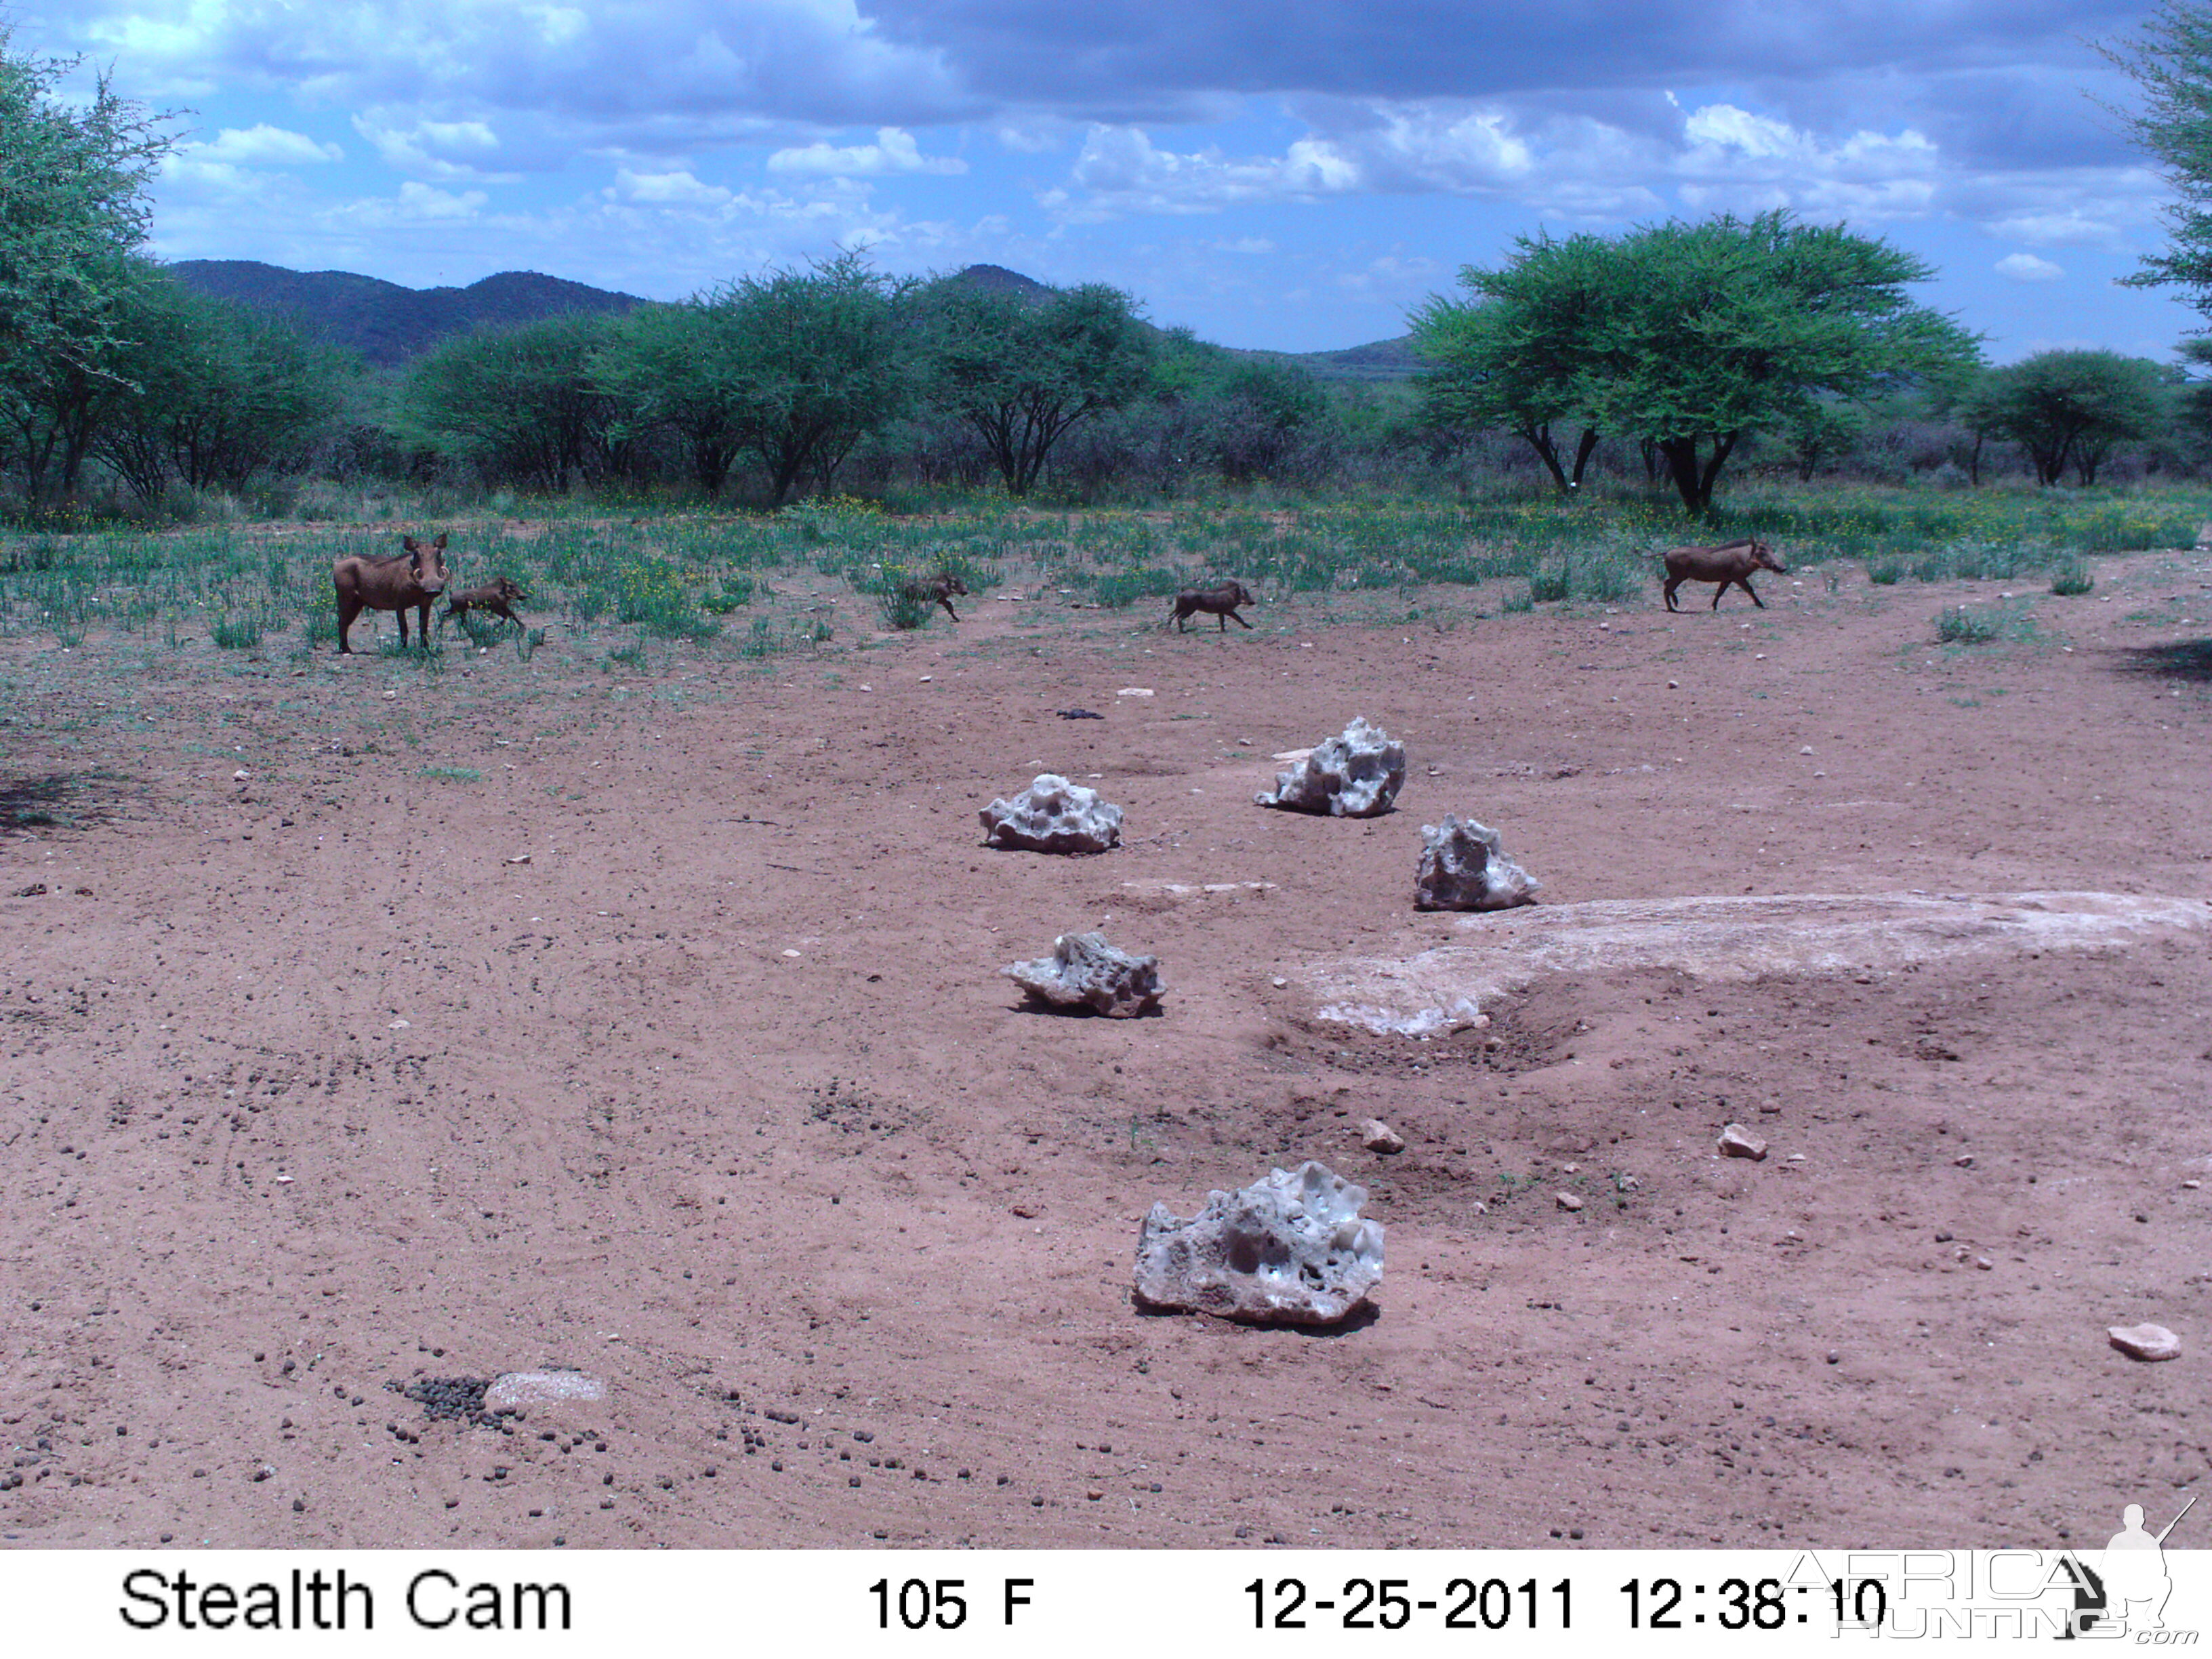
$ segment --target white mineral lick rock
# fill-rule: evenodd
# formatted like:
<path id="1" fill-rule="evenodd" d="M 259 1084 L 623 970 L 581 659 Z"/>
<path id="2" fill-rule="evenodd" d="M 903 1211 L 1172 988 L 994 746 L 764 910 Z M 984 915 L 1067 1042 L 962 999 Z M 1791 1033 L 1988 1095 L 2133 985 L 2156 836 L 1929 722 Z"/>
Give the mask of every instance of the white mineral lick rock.
<path id="1" fill-rule="evenodd" d="M 1012 963 L 1001 970 L 1034 996 L 1059 1006 L 1085 1006 L 1111 1018 L 1130 1018 L 1158 1010 L 1163 992 L 1154 956 L 1134 957 L 1111 945 L 1100 933 L 1059 936 L 1050 957 Z"/>
<path id="2" fill-rule="evenodd" d="M 1256 804 L 1313 813 L 1344 817 L 1373 817 L 1389 811 L 1404 781 L 1406 763 L 1403 747 L 1362 717 L 1356 718 L 1341 735 L 1322 741 L 1291 770 L 1279 774 L 1273 793 L 1255 794 Z"/>
<path id="3" fill-rule="evenodd" d="M 1118 845 L 1123 814 L 1121 808 L 1103 801 L 1095 791 L 1054 774 L 1037 775 L 1030 787 L 1010 800 L 1000 798 L 978 812 L 988 844 L 997 848 L 1054 853 L 1099 853 Z"/>
<path id="4" fill-rule="evenodd" d="M 1186 1221 L 1157 1203 L 1141 1226 L 1135 1267 L 1135 1297 L 1146 1307 L 1188 1310 L 1254 1322 L 1332 1324 L 1349 1315 L 1380 1282 L 1384 1262 L 1384 1227 L 1359 1217 L 1367 1190 L 1335 1175 L 1319 1162 L 1307 1161 L 1293 1172 L 1279 1170 L 1238 1193 L 1212 1192 L 1200 1214 Z"/>
<path id="5" fill-rule="evenodd" d="M 1534 902 L 1542 884 L 1503 852 L 1498 832 L 1471 819 L 1463 821 L 1447 814 L 1439 826 L 1422 826 L 1425 845 L 1417 872 L 1415 904 L 1419 910 L 1498 910 Z"/>

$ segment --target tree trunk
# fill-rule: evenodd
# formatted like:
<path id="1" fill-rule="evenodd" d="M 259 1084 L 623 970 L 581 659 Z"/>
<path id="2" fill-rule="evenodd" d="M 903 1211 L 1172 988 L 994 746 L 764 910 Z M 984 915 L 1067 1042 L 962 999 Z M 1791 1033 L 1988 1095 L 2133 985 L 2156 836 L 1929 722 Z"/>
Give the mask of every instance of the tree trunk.
<path id="1" fill-rule="evenodd" d="M 1578 442 L 1572 475 L 1568 483 L 1569 492 L 1579 492 L 1586 466 L 1600 441 L 1600 435 L 1596 428 L 1585 427 Z"/>
<path id="2" fill-rule="evenodd" d="M 1538 423 L 1520 428 L 1518 434 L 1535 452 L 1552 477 L 1558 494 L 1564 495 L 1569 492 L 1570 484 L 1549 434 L 1548 423 Z"/>

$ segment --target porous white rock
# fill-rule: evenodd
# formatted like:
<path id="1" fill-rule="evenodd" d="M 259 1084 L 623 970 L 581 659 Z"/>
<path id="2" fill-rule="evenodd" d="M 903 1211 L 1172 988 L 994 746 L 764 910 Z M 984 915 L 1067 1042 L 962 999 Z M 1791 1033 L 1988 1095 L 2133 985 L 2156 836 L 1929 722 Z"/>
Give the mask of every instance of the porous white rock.
<path id="1" fill-rule="evenodd" d="M 2149 1322 L 2125 1328 L 2107 1328 L 2110 1345 L 2130 1357 L 2142 1361 L 2160 1361 L 2179 1358 L 2182 1350 L 2179 1338 L 2168 1328 Z"/>
<path id="2" fill-rule="evenodd" d="M 1123 814 L 1121 808 L 1104 801 L 1096 791 L 1049 773 L 1037 775 L 1029 787 L 1011 799 L 998 799 L 978 812 L 988 845 L 1003 848 L 1063 854 L 1102 852 L 1118 845 Z"/>
<path id="3" fill-rule="evenodd" d="M 1404 781 L 1406 763 L 1403 747 L 1362 717 L 1355 718 L 1341 734 L 1320 743 L 1290 770 L 1278 774 L 1274 791 L 1255 795 L 1256 804 L 1318 814 L 1348 817 L 1372 817 L 1389 811 Z"/>
<path id="4" fill-rule="evenodd" d="M 1157 1203 L 1141 1225 L 1135 1266 L 1135 1297 L 1147 1308 L 1184 1309 L 1247 1322 L 1322 1325 L 1338 1322 L 1355 1310 L 1380 1282 L 1384 1265 L 1384 1227 L 1360 1217 L 1367 1190 L 1337 1176 L 1319 1162 L 1308 1161 L 1291 1172 L 1280 1170 L 1237 1193 L 1213 1191 L 1197 1216 L 1184 1220 Z"/>
<path id="5" fill-rule="evenodd" d="M 1498 832 L 1471 819 L 1465 821 L 1448 813 L 1438 826 L 1423 825 L 1424 847 L 1416 875 L 1415 908 L 1425 910 L 1498 910 L 1535 902 L 1541 884 L 1503 851 Z"/>
<path id="6" fill-rule="evenodd" d="M 1158 1009 L 1163 991 L 1154 956 L 1134 956 L 1112 946 L 1100 933 L 1059 936 L 1052 957 L 1013 963 L 1000 970 L 1034 996 L 1058 1006 L 1087 1006 L 1110 1018 L 1130 1018 Z"/>

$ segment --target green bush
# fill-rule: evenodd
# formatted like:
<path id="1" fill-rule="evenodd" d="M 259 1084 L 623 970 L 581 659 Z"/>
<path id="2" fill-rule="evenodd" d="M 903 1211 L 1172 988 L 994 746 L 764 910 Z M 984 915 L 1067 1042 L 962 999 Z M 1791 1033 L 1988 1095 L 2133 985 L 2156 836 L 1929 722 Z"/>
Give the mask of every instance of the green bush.
<path id="1" fill-rule="evenodd" d="M 1547 603 L 1565 600 L 1571 586 L 1570 570 L 1563 565 L 1559 567 L 1548 567 L 1532 573 L 1528 579 L 1528 597 L 1533 603 Z"/>
<path id="2" fill-rule="evenodd" d="M 1986 612 L 1971 611 L 1962 607 L 1953 607 L 1939 614 L 1935 621 L 1938 641 L 1947 643 L 1984 643 L 1998 638 L 2003 630 L 2000 619 Z"/>
<path id="3" fill-rule="evenodd" d="M 936 608 L 935 602 L 926 595 L 914 593 L 902 586 L 887 588 L 876 595 L 878 610 L 885 626 L 898 631 L 914 631 L 927 626 Z"/>
<path id="4" fill-rule="evenodd" d="M 257 649 L 263 642 L 263 629 L 260 617 L 250 614 L 241 617 L 234 617 L 227 614 L 210 623 L 210 638 L 218 649 Z"/>
<path id="5" fill-rule="evenodd" d="M 2075 560 L 2061 565 L 2054 571 L 2050 590 L 2055 596 L 2075 596 L 2088 592 L 2094 586 L 2094 579 L 2084 562 Z"/>
<path id="6" fill-rule="evenodd" d="M 1895 585 L 1901 580 L 1905 571 L 1904 561 L 1893 557 L 1887 557 L 1869 562 L 1867 568 L 1868 580 L 1874 585 L 1887 586 Z"/>

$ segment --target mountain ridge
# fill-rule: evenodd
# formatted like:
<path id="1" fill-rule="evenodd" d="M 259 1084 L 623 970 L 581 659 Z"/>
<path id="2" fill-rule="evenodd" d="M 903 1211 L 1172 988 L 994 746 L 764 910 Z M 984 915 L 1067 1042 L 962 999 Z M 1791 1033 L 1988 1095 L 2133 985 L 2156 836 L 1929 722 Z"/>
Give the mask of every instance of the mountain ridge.
<path id="1" fill-rule="evenodd" d="M 252 260 L 185 260 L 165 267 L 185 287 L 204 295 L 284 313 L 324 339 L 354 350 L 373 366 L 394 368 L 450 338 L 483 327 L 515 326 L 562 314 L 623 313 L 652 301 L 530 270 L 496 273 L 466 286 L 414 289 L 383 279 L 336 270 L 302 272 Z M 1374 383 L 1407 379 L 1419 368 L 1404 337 L 1331 350 L 1302 353 L 1224 347 L 1238 356 L 1264 358 L 1302 366 L 1322 380 Z M 1035 297 L 1052 292 L 1049 285 L 1000 265 L 976 263 L 957 276 L 986 289 Z"/>

